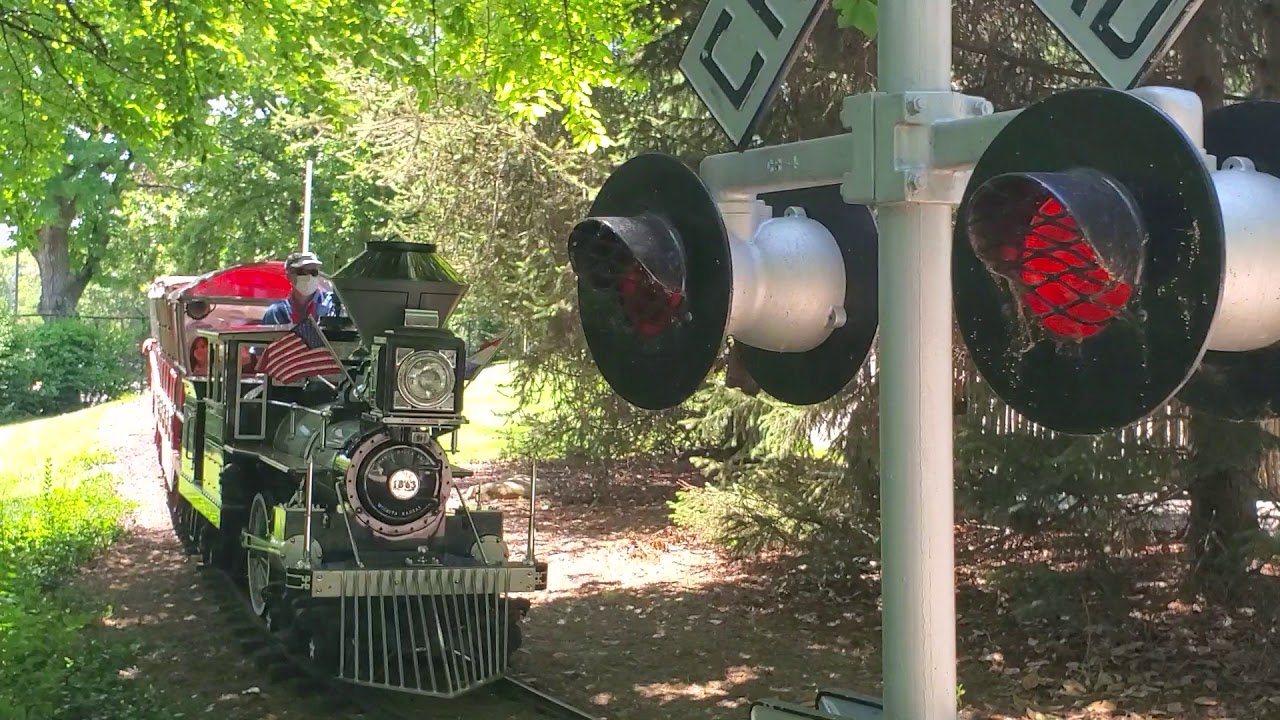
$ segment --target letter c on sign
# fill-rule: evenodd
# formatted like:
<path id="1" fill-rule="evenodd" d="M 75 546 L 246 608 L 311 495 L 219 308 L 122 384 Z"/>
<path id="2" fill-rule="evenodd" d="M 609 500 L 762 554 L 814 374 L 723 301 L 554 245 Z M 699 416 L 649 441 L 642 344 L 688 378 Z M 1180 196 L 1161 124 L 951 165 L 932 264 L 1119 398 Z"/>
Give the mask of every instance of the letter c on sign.
<path id="1" fill-rule="evenodd" d="M 712 57 L 713 49 L 734 20 L 734 16 L 727 8 L 722 10 L 709 34 L 700 54 L 700 61 L 724 94 L 737 110 L 741 110 L 751 90 L 754 86 L 766 59 L 757 51 L 753 53 L 748 72 L 741 85 L 735 87 Z M 781 20 L 766 4 L 766 0 L 747 0 L 747 3 L 775 39 L 779 38 L 783 29 Z"/>

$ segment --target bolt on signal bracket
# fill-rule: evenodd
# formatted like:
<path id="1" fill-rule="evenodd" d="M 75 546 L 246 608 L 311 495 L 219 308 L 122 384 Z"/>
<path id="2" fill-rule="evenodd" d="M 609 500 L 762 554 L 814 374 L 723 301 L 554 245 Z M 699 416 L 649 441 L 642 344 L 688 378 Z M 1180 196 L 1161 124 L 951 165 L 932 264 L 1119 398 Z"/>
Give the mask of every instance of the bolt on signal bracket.
<path id="1" fill-rule="evenodd" d="M 841 194 L 847 202 L 877 205 L 910 202 L 954 205 L 959 203 L 973 165 L 989 142 L 1017 112 L 994 114 L 992 104 L 984 98 L 949 92 L 909 92 L 905 93 L 865 93 L 846 98 L 840 117 L 854 138 L 870 138 L 869 142 L 857 143 L 853 165 L 856 171 L 846 175 Z"/>

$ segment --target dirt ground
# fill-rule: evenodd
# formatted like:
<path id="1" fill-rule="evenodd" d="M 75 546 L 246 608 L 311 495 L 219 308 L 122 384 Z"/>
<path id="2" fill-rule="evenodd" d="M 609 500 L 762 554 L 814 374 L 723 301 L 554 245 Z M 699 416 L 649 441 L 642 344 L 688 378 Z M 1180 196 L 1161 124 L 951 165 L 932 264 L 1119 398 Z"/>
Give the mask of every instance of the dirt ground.
<path id="1" fill-rule="evenodd" d="M 605 719 L 746 720 L 752 700 L 769 697 L 810 704 L 818 686 L 880 693 L 879 581 L 873 570 L 823 590 L 778 589 L 783 565 L 770 559 L 734 564 L 669 525 L 666 504 L 682 480 L 694 478 L 687 469 L 638 468 L 613 474 L 606 494 L 588 492 L 585 475 L 557 465 L 538 469 L 537 555 L 550 563 L 548 590 L 535 596 L 513 674 Z M 1180 600 L 1178 589 L 1163 579 L 1177 563 L 1177 546 L 1153 548 L 1123 568 L 1139 590 L 1118 596 L 1088 577 L 1042 585 L 1044 572 L 1012 586 L 997 577 L 1060 556 L 1007 541 L 993 541 L 989 531 L 962 527 L 957 535 L 959 668 L 964 718 L 1113 718 L 1178 720 L 1280 718 L 1280 584 L 1275 576 L 1258 575 L 1249 603 L 1220 611 Z M 351 717 L 313 698 L 274 688 L 231 640 L 203 594 L 191 560 L 181 557 L 163 506 L 145 396 L 103 422 L 116 442 L 124 493 L 139 504 L 127 538 L 85 572 L 81 584 L 114 606 L 107 630 L 128 633 L 140 652 L 139 666 L 121 671 L 154 684 L 183 716 L 280 720 Z M 515 556 L 524 555 L 527 501 L 508 499 L 508 541 Z M 472 483 L 529 473 L 528 467 L 478 466 Z"/>

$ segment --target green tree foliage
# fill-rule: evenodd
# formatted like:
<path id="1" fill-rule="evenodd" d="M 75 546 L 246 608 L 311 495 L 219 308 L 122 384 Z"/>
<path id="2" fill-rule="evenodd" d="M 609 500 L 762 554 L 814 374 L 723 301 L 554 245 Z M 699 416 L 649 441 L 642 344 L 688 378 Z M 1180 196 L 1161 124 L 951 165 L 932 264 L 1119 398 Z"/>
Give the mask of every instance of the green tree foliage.
<path id="1" fill-rule="evenodd" d="M 833 4 L 837 12 L 840 26 L 857 29 L 869 37 L 874 38 L 876 34 L 878 23 L 878 9 L 876 0 L 836 0 Z"/>
<path id="2" fill-rule="evenodd" d="M 24 190 L 38 192 L 38 186 L 11 180 L 54 175 L 62 162 L 61 144 L 68 129 L 111 132 L 143 147 L 174 139 L 187 149 L 201 147 L 209 132 L 205 124 L 209 101 L 260 86 L 277 96 L 318 99 L 335 111 L 344 91 L 332 74 L 333 67 L 347 62 L 383 77 L 420 88 L 427 99 L 442 80 L 461 79 L 491 93 L 502 108 L 532 118 L 563 108 L 565 124 L 586 145 L 604 129 L 591 105 L 591 88 L 629 82 L 621 60 L 661 25 L 639 19 L 641 4 L 630 0 L 581 0 L 537 7 L 515 0 L 407 2 L 401 0 L 312 2 L 293 0 L 230 4 L 196 0 L 135 4 L 106 0 L 13 0 L 0 9 L 0 75 L 13 90 L 0 99 L 0 171 L 6 177 L 5 200 Z"/>
<path id="3" fill-rule="evenodd" d="M 370 159 L 356 167 L 356 174 L 371 178 L 394 195 L 388 230 L 414 240 L 433 242 L 469 283 L 469 290 L 452 322 L 455 328 L 494 321 L 516 330 L 512 344 L 523 347 L 515 386 L 538 429 L 517 452 L 539 456 L 576 456 L 595 460 L 616 459 L 654 452 L 673 452 L 681 433 L 678 421 L 686 412 L 646 413 L 627 406 L 606 387 L 590 360 L 576 317 L 576 281 L 568 265 L 566 237 L 583 214 L 609 167 L 606 157 L 580 152 L 553 126 L 509 123 L 498 106 L 479 96 L 469 106 L 430 112 L 419 111 L 409 93 L 383 92 L 366 96 L 374 99 L 350 131 L 370 148 Z M 562 402 L 536 406 L 533 401 L 547 396 Z"/>
<path id="4" fill-rule="evenodd" d="M 137 5 L 106 0 L 18 1 L 0 9 L 0 81 L 13 90 L 0 99 L 0 174 L 7 180 L 0 192 L 0 221 L 17 227 L 20 243 L 38 253 L 44 285 L 41 312 L 55 318 L 72 314 L 85 285 L 99 272 L 113 234 L 106 220 L 135 173 L 165 157 L 202 161 L 221 138 L 216 105 L 223 102 L 245 109 L 246 94 L 259 90 L 264 102 L 289 102 L 340 122 L 354 98 L 346 73 L 354 72 L 416 89 L 420 105 L 442 101 L 441 89 L 484 93 L 515 118 L 532 121 L 554 112 L 577 146 L 590 150 L 608 142 L 607 131 L 592 101 L 593 88 L 635 84 L 621 60 L 662 24 L 654 19 L 642 20 L 633 0 L 582 0 L 535 7 L 515 0 L 491 0 L 481 4 L 442 0 L 430 3 L 282 0 L 230 5 L 199 0 Z M 102 166 L 96 153 L 75 145 L 78 138 L 111 145 L 120 168 Z M 65 187 L 72 179 L 100 188 Z"/>
<path id="5" fill-rule="evenodd" d="M 140 354 L 133 335 L 107 327 L 80 320 L 49 324 L 13 324 L 6 319 L 0 321 L 0 420 L 61 413 L 117 397 L 136 383 L 140 375 Z"/>
<path id="6" fill-rule="evenodd" d="M 180 160 L 158 164 L 126 196 L 129 222 L 117 236 L 116 243 L 134 250 L 132 257 L 144 263 L 146 271 L 134 270 L 134 277 L 150 277 L 158 271 L 196 273 L 268 257 L 281 257 L 300 246 L 304 217 L 305 161 L 314 160 L 310 224 L 311 249 L 334 267 L 359 252 L 363 242 L 389 220 L 387 205 L 393 193 L 355 170 L 371 158 L 368 145 L 330 119 L 312 114 L 296 115 L 285 105 L 267 105 L 247 100 L 236 106 L 227 105 L 209 121 L 219 134 L 218 143 L 200 161 Z"/>

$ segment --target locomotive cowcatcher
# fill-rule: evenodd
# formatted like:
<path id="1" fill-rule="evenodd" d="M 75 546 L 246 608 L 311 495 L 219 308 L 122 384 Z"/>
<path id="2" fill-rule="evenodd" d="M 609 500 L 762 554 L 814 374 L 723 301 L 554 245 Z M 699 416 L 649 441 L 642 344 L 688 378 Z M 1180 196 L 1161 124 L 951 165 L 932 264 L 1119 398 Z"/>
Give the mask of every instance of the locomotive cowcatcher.
<path id="1" fill-rule="evenodd" d="M 407 692 L 453 698 L 502 677 L 521 638 L 519 623 L 530 601 L 512 595 L 545 589 L 547 566 L 533 557 L 532 539 L 523 559 L 511 560 L 504 538 L 502 511 L 468 508 L 454 482 L 469 472 L 451 466 L 440 440 L 463 425 L 463 390 L 467 379 L 465 342 L 444 327 L 466 290 L 455 270 L 428 244 L 377 240 L 332 276 L 320 275 L 321 291 L 336 291 L 335 314 L 309 321 L 338 365 L 286 383 L 262 371 L 267 347 L 293 333 L 293 325 L 260 325 L 266 307 L 291 293 L 283 262 L 243 264 L 203 275 L 157 278 L 149 289 L 151 336 L 145 344 L 162 477 L 178 536 L 207 564 L 233 575 L 242 585 L 254 612 L 302 656 L 342 681 Z M 529 530 L 533 537 L 533 499 L 530 495 Z"/>

